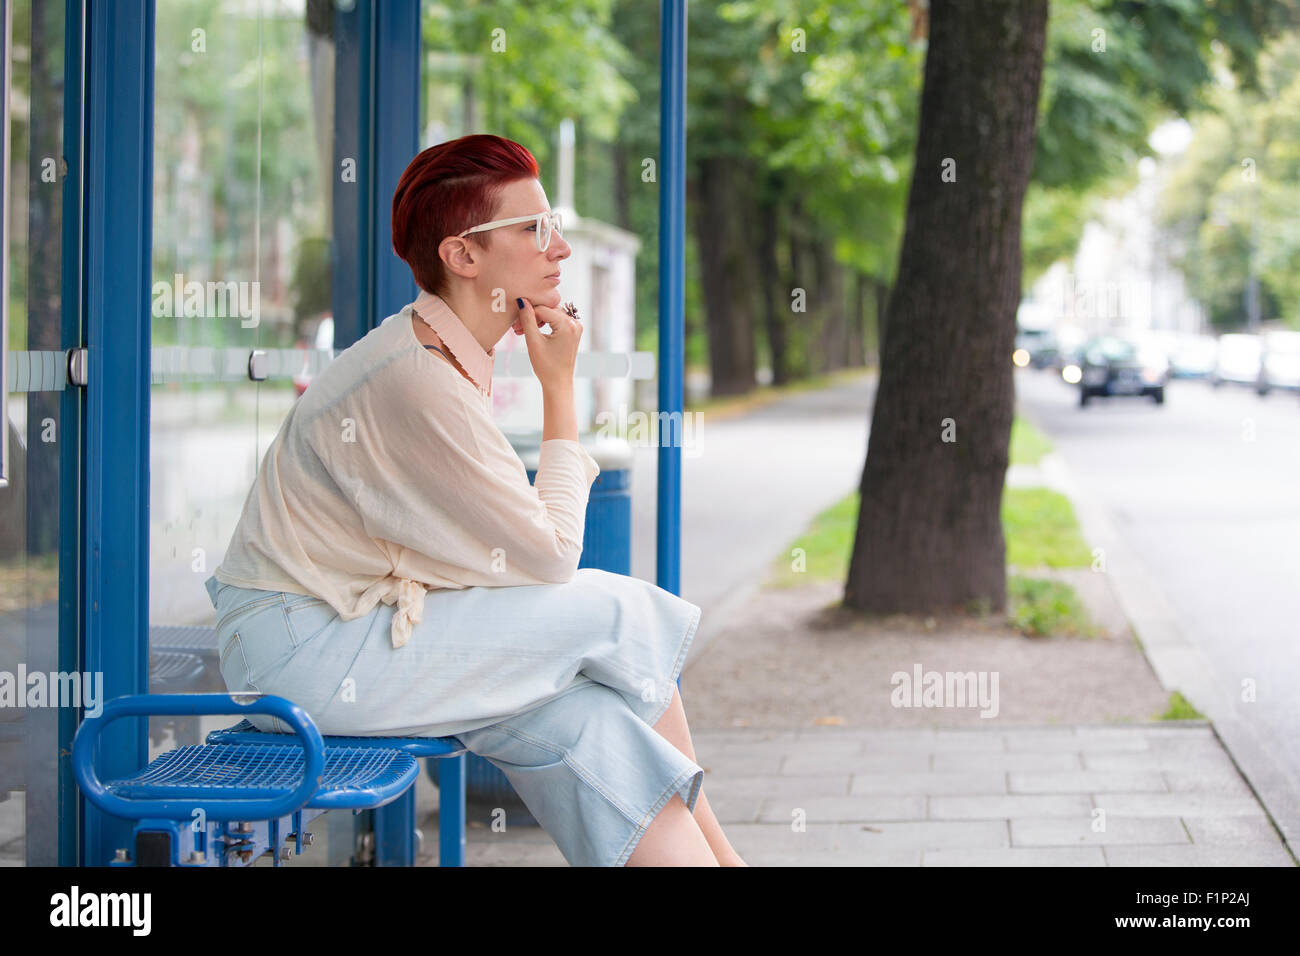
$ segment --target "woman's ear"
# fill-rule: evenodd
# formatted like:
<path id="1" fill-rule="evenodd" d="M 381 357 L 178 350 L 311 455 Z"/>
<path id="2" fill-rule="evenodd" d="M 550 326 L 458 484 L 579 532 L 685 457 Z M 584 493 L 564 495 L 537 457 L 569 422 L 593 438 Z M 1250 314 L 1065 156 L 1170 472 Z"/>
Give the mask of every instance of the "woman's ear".
<path id="1" fill-rule="evenodd" d="M 478 265 L 474 260 L 473 251 L 462 237 L 448 236 L 442 240 L 438 248 L 439 255 L 448 270 L 457 275 L 471 279 L 477 275 Z"/>

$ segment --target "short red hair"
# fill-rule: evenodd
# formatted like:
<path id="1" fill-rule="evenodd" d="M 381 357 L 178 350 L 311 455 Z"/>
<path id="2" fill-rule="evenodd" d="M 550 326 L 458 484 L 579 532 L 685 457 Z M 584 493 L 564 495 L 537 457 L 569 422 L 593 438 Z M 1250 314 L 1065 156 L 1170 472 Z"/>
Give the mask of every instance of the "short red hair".
<path id="1" fill-rule="evenodd" d="M 441 240 L 495 218 L 503 186 L 520 179 L 539 178 L 539 165 L 529 150 L 517 142 L 492 134 L 472 134 L 438 144 L 421 151 L 403 172 L 393 196 L 391 223 L 394 253 L 410 266 L 416 282 L 423 290 L 445 297 L 447 290 L 447 271 L 437 251 Z M 490 230 L 468 236 L 486 249 L 490 247 Z"/>

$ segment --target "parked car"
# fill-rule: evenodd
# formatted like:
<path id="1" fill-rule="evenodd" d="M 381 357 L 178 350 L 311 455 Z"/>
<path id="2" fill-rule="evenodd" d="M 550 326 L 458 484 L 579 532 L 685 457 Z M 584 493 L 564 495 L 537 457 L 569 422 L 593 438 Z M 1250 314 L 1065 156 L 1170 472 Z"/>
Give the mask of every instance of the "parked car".
<path id="1" fill-rule="evenodd" d="M 1016 336 L 1015 344 L 1016 352 L 1025 352 L 1028 360 L 1023 363 L 1033 368 L 1048 368 L 1056 354 L 1057 348 L 1056 335 L 1049 329 L 1021 329 Z M 1017 360 L 1018 365 L 1023 364 Z"/>
<path id="2" fill-rule="evenodd" d="M 1170 353 L 1171 375 L 1175 378 L 1208 378 L 1214 370 L 1218 347 L 1216 339 L 1212 336 L 1200 335 L 1179 336 Z"/>
<path id="3" fill-rule="evenodd" d="M 1225 383 L 1258 386 L 1262 362 L 1262 341 L 1258 335 L 1233 333 L 1221 335 L 1218 339 L 1215 365 L 1209 377 L 1210 384 L 1217 388 Z"/>
<path id="4" fill-rule="evenodd" d="M 1078 367 L 1079 403 L 1082 408 L 1094 397 L 1126 395 L 1151 398 L 1158 404 L 1164 404 L 1165 386 L 1169 378 L 1169 362 L 1161 349 L 1152 343 L 1129 336 L 1112 334 L 1098 337 L 1087 342 L 1081 350 Z"/>
<path id="5" fill-rule="evenodd" d="M 1257 391 L 1261 396 L 1276 388 L 1300 391 L 1300 332 L 1288 330 L 1277 330 L 1263 334 L 1260 370 L 1257 382 Z"/>

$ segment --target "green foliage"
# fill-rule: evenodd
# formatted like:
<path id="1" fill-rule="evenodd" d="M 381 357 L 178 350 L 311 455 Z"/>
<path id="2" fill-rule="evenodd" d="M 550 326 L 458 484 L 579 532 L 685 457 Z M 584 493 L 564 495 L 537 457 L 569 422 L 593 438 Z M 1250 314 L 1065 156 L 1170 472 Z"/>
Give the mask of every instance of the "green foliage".
<path id="1" fill-rule="evenodd" d="M 1295 326 L 1300 295 L 1300 35 L 1292 32 L 1276 40 L 1260 58 L 1258 71 L 1259 93 L 1239 88 L 1216 88 L 1212 100 L 1215 112 L 1196 116 L 1194 139 L 1171 172 L 1169 185 L 1162 195 L 1156 219 L 1166 234 L 1170 258 L 1186 278 L 1191 293 L 1206 305 L 1213 325 L 1228 331 L 1245 323 L 1245 289 L 1252 262 L 1260 283 L 1261 319 L 1280 318 Z"/>
<path id="2" fill-rule="evenodd" d="M 1185 697 L 1179 690 L 1171 691 L 1168 706 L 1164 712 L 1158 715 L 1157 719 L 1165 721 L 1180 720 L 1202 720 L 1207 719 Z"/>
<path id="3" fill-rule="evenodd" d="M 1051 5 L 1032 183 L 1025 202 L 1023 285 L 1028 286 L 1054 262 L 1073 254 L 1094 197 L 1113 193 L 1133 183 L 1138 158 L 1154 154 L 1147 140 L 1152 128 L 1166 118 L 1217 109 L 1215 71 L 1234 75 L 1242 88 L 1275 89 L 1277 80 L 1261 79 L 1257 58 L 1269 39 L 1297 26 L 1296 0 L 1221 0 L 1214 4 L 1183 0 L 1053 0 Z M 1228 284 L 1244 273 L 1224 263 L 1225 254 L 1241 260 L 1241 251 L 1195 249 L 1178 260 L 1189 280 L 1211 273 L 1228 274 Z M 1239 290 L 1195 289 L 1219 316 L 1240 300 Z M 1172 190 L 1188 205 L 1203 201 L 1209 192 Z M 1206 148 L 1243 156 L 1220 139 Z"/>
<path id="4" fill-rule="evenodd" d="M 1002 519 L 1006 545 L 1006 562 L 1015 567 L 1076 567 L 1091 565 L 1091 555 L 1075 519 L 1072 506 L 1064 495 L 1046 488 L 1006 488 L 1003 495 Z"/>
<path id="5" fill-rule="evenodd" d="M 793 542 L 773 563 L 767 585 L 774 587 L 796 587 L 811 581 L 843 580 L 847 575 L 860 504 L 860 492 L 855 491 L 816 516 L 806 532 Z M 803 571 L 794 570 L 796 560 L 803 561 Z"/>
<path id="6" fill-rule="evenodd" d="M 1009 456 L 1010 464 L 1037 464 L 1041 458 L 1052 450 L 1052 445 L 1045 435 L 1031 423 L 1017 415 L 1013 420 L 1010 438 Z"/>
<path id="7" fill-rule="evenodd" d="M 1053 580 L 1011 575 L 1008 580 L 1007 592 L 1008 606 L 1008 622 L 1017 629 L 1030 636 L 1070 635 L 1084 637 L 1095 636 L 1096 630 L 1083 604 L 1074 590 L 1066 584 Z"/>

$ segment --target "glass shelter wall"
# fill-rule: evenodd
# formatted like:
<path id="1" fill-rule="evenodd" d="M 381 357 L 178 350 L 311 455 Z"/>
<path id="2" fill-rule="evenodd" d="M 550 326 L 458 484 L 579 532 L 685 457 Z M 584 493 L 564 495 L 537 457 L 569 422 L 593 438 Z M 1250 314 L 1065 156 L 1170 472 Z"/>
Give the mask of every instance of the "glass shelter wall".
<path id="1" fill-rule="evenodd" d="M 335 47 L 332 2 L 170 0 L 157 4 L 152 269 L 152 377 L 150 397 L 150 637 L 153 692 L 225 691 L 210 630 L 216 618 L 203 583 L 220 564 L 266 449 L 313 375 L 331 361 Z M 150 722 L 150 757 L 178 745 L 200 743 L 202 733 L 231 723 L 227 717 L 195 719 L 154 718 Z M 328 854 L 319 840 L 309 855 L 320 861 Z"/>
<path id="2" fill-rule="evenodd" d="M 8 36 L 3 40 L 10 82 L 6 107 L 8 178 L 0 187 L 6 196 L 7 277 L 6 400 L 7 481 L 0 489 L 0 865 L 55 865 L 58 861 L 58 720 L 74 718 L 78 700 L 33 697 L 27 675 L 76 672 L 74 627 L 60 635 L 60 606 L 74 604 L 76 592 L 75 567 L 60 567 L 60 537 L 76 531 L 76 515 L 64 514 L 65 498 L 59 494 L 64 473 L 77 471 L 78 423 L 67 412 L 66 348 L 77 338 L 64 327 L 64 261 L 62 237 L 67 166 L 64 150 L 64 6 L 35 0 L 7 0 Z"/>

